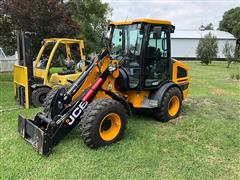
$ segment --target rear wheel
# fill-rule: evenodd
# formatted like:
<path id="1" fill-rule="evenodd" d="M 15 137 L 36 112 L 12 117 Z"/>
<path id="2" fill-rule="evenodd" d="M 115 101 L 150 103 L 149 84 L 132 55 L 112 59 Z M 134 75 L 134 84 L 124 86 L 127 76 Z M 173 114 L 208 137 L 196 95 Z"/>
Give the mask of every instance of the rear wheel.
<path id="1" fill-rule="evenodd" d="M 177 87 L 173 87 L 169 89 L 168 89 L 166 93 L 164 95 L 162 100 L 160 104 L 160 108 L 154 109 L 154 117 L 158 120 L 164 122 L 166 122 L 170 120 L 171 119 L 175 118 L 179 115 L 182 103 L 182 95 L 180 91 Z"/>
<path id="2" fill-rule="evenodd" d="M 81 116 L 80 129 L 81 136 L 83 139 L 85 144 L 91 148 L 96 148 L 114 143 L 120 140 L 122 137 L 126 128 L 126 111 L 122 104 L 112 99 L 97 99 L 90 104 L 84 112 L 82 118 Z"/>
<path id="3" fill-rule="evenodd" d="M 38 107 L 42 106 L 48 93 L 50 90 L 50 88 L 46 87 L 40 87 L 32 91 L 31 95 L 31 99 L 32 103 L 35 107 Z"/>

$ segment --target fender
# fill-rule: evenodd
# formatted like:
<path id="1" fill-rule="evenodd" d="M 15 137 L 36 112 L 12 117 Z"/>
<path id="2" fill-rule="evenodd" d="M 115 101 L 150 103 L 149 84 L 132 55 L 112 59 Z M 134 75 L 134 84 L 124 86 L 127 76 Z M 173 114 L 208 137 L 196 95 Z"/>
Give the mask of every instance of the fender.
<path id="1" fill-rule="evenodd" d="M 113 99 L 119 102 L 123 105 L 127 112 L 127 115 L 130 116 L 132 115 L 130 114 L 132 114 L 130 105 L 121 97 L 110 91 L 103 91 Z"/>
<path id="2" fill-rule="evenodd" d="M 160 105 L 165 93 L 167 92 L 167 90 L 173 87 L 177 87 L 180 91 L 183 99 L 183 94 L 182 90 L 179 85 L 174 83 L 170 81 L 171 82 L 167 82 L 164 84 L 158 89 L 150 94 L 149 99 L 157 100 L 158 102 L 158 106 L 160 106 Z"/>
<path id="3" fill-rule="evenodd" d="M 30 86 L 32 90 L 42 87 L 46 87 L 50 89 L 52 89 L 52 88 L 46 85 L 40 84 L 33 84 Z"/>

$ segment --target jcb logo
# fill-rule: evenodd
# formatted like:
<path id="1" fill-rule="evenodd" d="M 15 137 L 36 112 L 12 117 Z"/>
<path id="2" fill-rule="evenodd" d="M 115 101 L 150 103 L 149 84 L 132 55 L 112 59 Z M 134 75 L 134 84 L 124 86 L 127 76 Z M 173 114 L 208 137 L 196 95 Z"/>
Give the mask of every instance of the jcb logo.
<path id="1" fill-rule="evenodd" d="M 82 113 L 85 108 L 86 108 L 88 104 L 87 100 L 86 102 L 83 102 L 79 103 L 79 104 L 73 111 L 69 117 L 69 119 L 66 119 L 69 121 L 65 121 L 69 124 L 67 125 L 72 125 L 75 121 Z"/>

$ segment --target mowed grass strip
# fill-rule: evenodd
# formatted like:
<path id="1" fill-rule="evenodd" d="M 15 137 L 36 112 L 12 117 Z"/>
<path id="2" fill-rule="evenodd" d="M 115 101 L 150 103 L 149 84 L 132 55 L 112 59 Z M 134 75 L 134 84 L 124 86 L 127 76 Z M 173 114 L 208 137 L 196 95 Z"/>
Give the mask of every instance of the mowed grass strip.
<path id="1" fill-rule="evenodd" d="M 240 173 L 240 93 L 240 85 L 239 81 L 233 80 L 229 76 L 234 73 L 239 73 L 240 69 L 239 64 L 233 64 L 230 68 L 226 68 L 226 63 L 214 63 L 208 66 L 204 66 L 199 63 L 188 62 L 190 77 L 191 75 L 191 85 L 188 99 L 183 103 L 182 112 L 178 118 L 167 123 L 156 122 L 148 112 L 134 112 L 133 116 L 129 119 L 128 127 L 124 139 L 116 144 L 96 150 L 92 150 L 85 146 L 79 135 L 79 127 L 74 129 L 71 133 L 54 148 L 54 152 L 48 157 L 44 157 L 38 154 L 30 145 L 20 138 L 17 129 L 17 118 L 19 113 L 27 117 L 33 117 L 36 112 L 41 111 L 41 108 L 26 110 L 18 106 L 13 97 L 13 86 L 11 73 L 0 74 L 0 109 L 6 110 L 0 113 L 0 179 L 30 178 L 33 179 L 60 179 L 69 179 L 73 178 L 80 179 L 161 179 L 240 179 Z"/>

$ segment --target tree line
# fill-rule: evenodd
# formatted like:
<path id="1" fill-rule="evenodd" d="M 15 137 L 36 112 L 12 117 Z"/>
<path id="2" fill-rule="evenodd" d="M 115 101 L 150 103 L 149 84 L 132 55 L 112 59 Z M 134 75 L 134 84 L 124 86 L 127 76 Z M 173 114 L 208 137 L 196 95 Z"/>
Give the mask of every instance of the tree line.
<path id="1" fill-rule="evenodd" d="M 86 52 L 90 53 L 96 51 L 99 47 L 100 37 L 102 33 L 107 31 L 106 27 L 109 22 L 109 16 L 111 13 L 111 9 L 107 3 L 102 3 L 101 0 L 70 0 L 66 1 L 62 0 L 2 0 L 0 3 L 0 47 L 4 48 L 6 54 L 13 54 L 16 49 L 16 35 L 15 30 L 21 30 L 31 32 L 35 32 L 36 34 L 33 39 L 33 54 L 36 55 L 41 45 L 42 39 L 50 37 L 73 38 L 85 39 Z"/>
<path id="2" fill-rule="evenodd" d="M 223 48 L 222 52 L 227 60 L 227 67 L 230 67 L 231 62 L 240 62 L 240 7 L 236 7 L 225 12 L 222 19 L 219 24 L 219 28 L 217 29 L 228 32 L 234 35 L 237 40 L 236 46 L 235 47 L 227 41 Z M 200 39 L 198 46 L 196 50 L 197 58 L 201 60 L 201 63 L 203 63 L 207 65 L 216 57 L 219 49 L 218 48 L 217 40 L 215 36 L 213 34 L 209 33 L 204 36 L 204 38 Z M 203 28 L 206 30 L 213 30 L 213 25 L 214 24 L 210 23 L 206 26 L 201 26 L 200 29 Z"/>
<path id="3" fill-rule="evenodd" d="M 20 0 L 0 0 L 0 47 L 4 48 L 6 54 L 13 54 L 16 48 L 16 35 L 15 30 L 20 30 L 34 32 L 37 34 L 33 39 L 33 54 L 36 55 L 41 45 L 42 39 L 50 37 L 58 37 L 77 38 L 85 40 L 86 52 L 89 53 L 94 52 L 101 47 L 100 42 L 100 38 L 101 34 L 107 32 L 106 28 L 110 21 L 109 18 L 111 14 L 111 9 L 108 3 L 102 3 L 101 0 Z M 232 61 L 239 60 L 240 56 L 240 7 L 237 7 L 225 12 L 219 26 L 219 30 L 226 31 L 234 35 L 237 39 L 237 44 L 235 52 L 230 44 L 226 44 L 223 52 L 229 61 L 229 66 Z M 214 57 L 216 57 L 218 50 L 216 38 L 213 35 L 209 34 L 200 40 L 198 47 L 196 51 L 198 57 L 204 64 L 209 64 Z M 214 24 L 210 23 L 205 26 L 200 26 L 206 30 L 212 30 Z"/>

